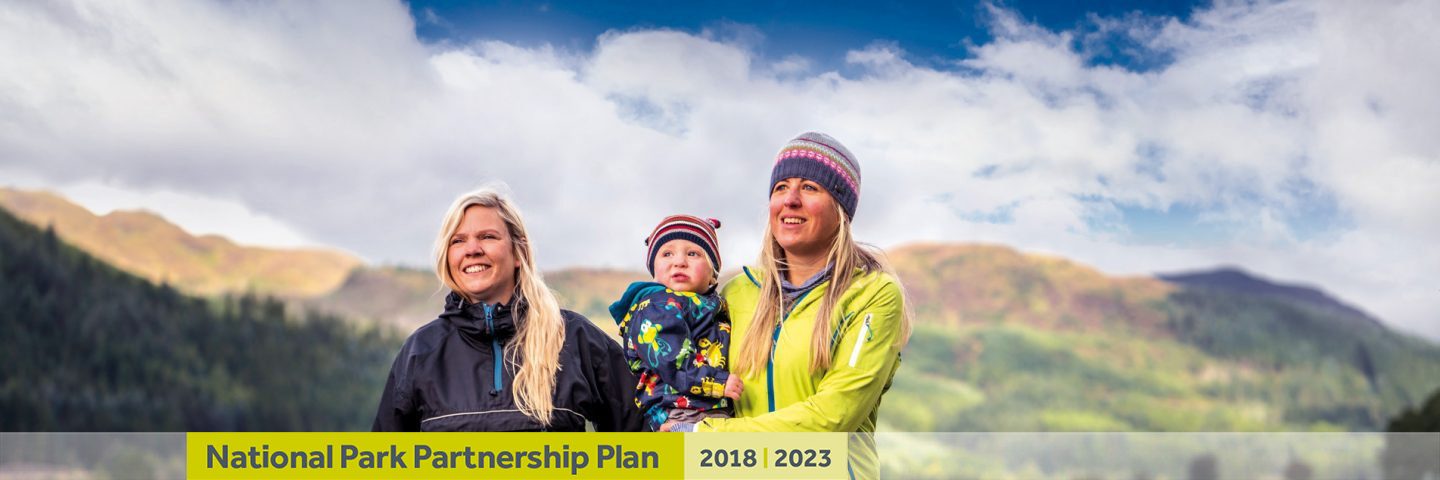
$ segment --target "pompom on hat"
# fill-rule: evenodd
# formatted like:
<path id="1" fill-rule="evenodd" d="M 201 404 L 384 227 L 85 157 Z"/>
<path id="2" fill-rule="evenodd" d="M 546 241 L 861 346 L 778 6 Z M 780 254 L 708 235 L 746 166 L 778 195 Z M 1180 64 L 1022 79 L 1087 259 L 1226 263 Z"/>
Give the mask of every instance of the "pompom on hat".
<path id="1" fill-rule="evenodd" d="M 769 188 L 786 179 L 799 177 L 822 185 L 842 208 L 849 219 L 853 219 L 858 204 L 861 182 L 861 172 L 855 156 L 842 144 L 827 134 L 816 132 L 806 132 L 793 139 L 783 147 L 777 155 L 772 172 Z"/>

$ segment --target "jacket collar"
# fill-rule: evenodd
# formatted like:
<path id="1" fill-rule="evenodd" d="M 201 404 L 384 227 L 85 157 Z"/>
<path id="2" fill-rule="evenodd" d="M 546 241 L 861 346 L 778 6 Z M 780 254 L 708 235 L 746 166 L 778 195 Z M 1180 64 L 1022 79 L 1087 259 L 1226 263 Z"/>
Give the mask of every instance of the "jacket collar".
<path id="1" fill-rule="evenodd" d="M 638 300 L 655 292 L 662 291 L 666 289 L 663 285 L 655 282 L 648 282 L 643 281 L 631 283 L 622 295 L 620 299 L 612 303 L 608 308 L 609 313 L 618 325 L 623 325 L 625 317 L 628 315 L 630 309 Z"/>
<path id="2" fill-rule="evenodd" d="M 517 330 L 517 318 L 522 318 L 528 305 L 516 292 L 509 304 L 497 304 L 471 303 L 458 294 L 452 291 L 446 297 L 444 312 L 439 316 L 467 337 L 477 340 L 488 341 L 492 339 L 504 341 L 514 336 Z M 490 311 L 487 319 L 487 306 Z"/>

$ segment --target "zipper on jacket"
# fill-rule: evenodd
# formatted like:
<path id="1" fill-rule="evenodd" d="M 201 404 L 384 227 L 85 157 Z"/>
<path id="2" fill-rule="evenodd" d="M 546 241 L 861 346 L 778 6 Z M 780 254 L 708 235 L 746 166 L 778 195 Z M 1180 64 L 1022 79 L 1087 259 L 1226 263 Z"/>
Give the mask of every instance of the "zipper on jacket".
<path id="1" fill-rule="evenodd" d="M 855 367 L 861 352 L 867 340 L 870 333 L 871 322 L 873 315 L 868 313 L 865 317 L 856 342 L 853 348 L 848 364 L 851 367 Z"/>
<path id="2" fill-rule="evenodd" d="M 485 309 L 486 320 L 492 339 L 492 357 L 494 364 L 493 387 L 489 393 L 493 396 L 497 396 L 502 389 L 503 361 L 502 355 L 497 336 L 493 324 L 493 306 L 490 304 L 483 304 Z"/>
<path id="3" fill-rule="evenodd" d="M 770 412 L 774 412 L 776 408 L 773 372 L 773 367 L 776 350 L 778 346 L 778 341 L 783 325 L 793 311 L 798 308 L 801 302 L 815 288 L 813 288 L 801 294 L 795 301 L 791 308 L 785 312 L 781 320 L 775 327 L 772 337 L 772 347 L 769 360 L 767 362 L 767 384 L 768 406 Z"/>

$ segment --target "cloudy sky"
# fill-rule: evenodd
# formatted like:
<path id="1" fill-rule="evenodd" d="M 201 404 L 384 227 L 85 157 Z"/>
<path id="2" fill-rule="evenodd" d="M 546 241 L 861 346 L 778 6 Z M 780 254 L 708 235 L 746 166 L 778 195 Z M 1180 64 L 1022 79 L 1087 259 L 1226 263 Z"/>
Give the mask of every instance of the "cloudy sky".
<path id="1" fill-rule="evenodd" d="M 643 235 L 666 213 L 689 212 L 720 218 L 724 258 L 748 262 L 757 251 L 772 155 L 790 137 L 805 130 L 825 130 L 859 156 L 864 182 L 855 226 L 859 239 L 885 247 L 923 240 L 1003 243 L 1026 251 L 1061 255 L 1115 274 L 1140 274 L 1234 265 L 1276 280 L 1317 285 L 1403 329 L 1440 339 L 1440 63 L 1440 2 L 1099 2 L 1077 11 L 1074 2 L 939 2 L 923 7 L 737 2 L 669 12 L 660 1 L 626 5 L 505 2 L 456 6 L 448 2 L 146 2 L 21 0 L 0 6 L 0 185 L 53 189 L 101 213 L 118 208 L 147 208 L 193 230 L 262 245 L 330 245 L 377 263 L 424 264 L 442 212 L 455 195 L 489 181 L 504 181 L 525 212 L 545 267 L 583 265 L 641 268 Z"/>

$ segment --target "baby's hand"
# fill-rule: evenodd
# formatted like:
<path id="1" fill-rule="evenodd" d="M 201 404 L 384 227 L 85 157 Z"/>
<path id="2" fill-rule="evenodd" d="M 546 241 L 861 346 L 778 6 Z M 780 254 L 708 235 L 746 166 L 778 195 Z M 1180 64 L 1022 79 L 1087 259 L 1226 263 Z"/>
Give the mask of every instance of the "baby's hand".
<path id="1" fill-rule="evenodd" d="M 725 387 L 724 396 L 732 399 L 733 400 L 737 400 L 743 391 L 743 385 L 739 376 L 732 373 L 728 378 Z"/>

